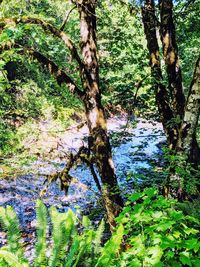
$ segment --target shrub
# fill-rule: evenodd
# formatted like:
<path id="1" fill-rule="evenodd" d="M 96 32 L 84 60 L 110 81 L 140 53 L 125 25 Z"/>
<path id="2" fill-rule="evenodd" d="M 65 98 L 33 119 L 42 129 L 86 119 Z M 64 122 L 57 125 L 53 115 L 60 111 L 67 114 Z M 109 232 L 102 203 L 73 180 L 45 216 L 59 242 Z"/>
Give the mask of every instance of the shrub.
<path id="1" fill-rule="evenodd" d="M 185 266 L 200 266 L 200 252 L 199 231 L 200 225 L 198 219 L 190 216 L 185 216 L 182 211 L 176 209 L 176 201 L 167 199 L 162 196 L 158 196 L 158 191 L 152 188 L 148 188 L 141 192 L 136 193 L 129 197 L 129 201 L 123 211 L 117 219 L 117 222 L 123 224 L 127 238 L 126 243 L 128 243 L 130 248 L 121 254 L 121 266 L 146 266 L 144 267 L 153 266 L 159 267 L 162 266 L 172 267 Z"/>
<path id="2" fill-rule="evenodd" d="M 42 202 L 38 200 L 36 206 L 37 223 L 36 225 L 37 239 L 35 248 L 34 267 L 119 267 L 146 267 L 153 266 L 157 267 L 164 266 L 170 267 L 192 266 L 196 267 L 200 266 L 200 252 L 199 231 L 200 225 L 198 220 L 193 217 L 184 215 L 182 211 L 176 209 L 176 201 L 167 199 L 159 195 L 155 189 L 151 188 L 135 193 L 129 197 L 129 200 L 121 213 L 116 220 L 118 224 L 115 231 L 105 245 L 102 244 L 102 236 L 104 232 L 104 222 L 102 221 L 97 229 L 94 229 L 90 220 L 84 216 L 81 223 L 74 213 L 69 209 L 67 213 L 59 213 L 55 207 L 50 208 L 50 217 L 51 235 L 48 237 L 48 210 Z M 24 255 L 23 246 L 20 234 L 20 229 L 18 220 L 14 211 L 11 207 L 1 208 L 0 209 L 0 222 L 7 232 L 8 245 L 0 249 L 0 267 L 28 267 L 33 266 L 28 261 Z"/>

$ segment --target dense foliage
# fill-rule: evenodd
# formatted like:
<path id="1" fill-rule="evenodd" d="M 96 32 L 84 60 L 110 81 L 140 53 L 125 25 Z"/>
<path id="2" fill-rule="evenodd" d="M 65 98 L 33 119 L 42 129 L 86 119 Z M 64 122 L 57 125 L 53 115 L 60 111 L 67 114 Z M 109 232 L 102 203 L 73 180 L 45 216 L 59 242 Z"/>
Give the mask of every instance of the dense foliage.
<path id="1" fill-rule="evenodd" d="M 36 230 L 37 232 L 37 238 L 35 249 L 34 264 L 30 264 L 24 255 L 20 234 L 19 225 L 15 212 L 11 207 L 1 208 L 0 219 L 1 223 L 7 232 L 8 245 L 0 249 L 0 266 L 45 266 L 68 266 L 103 266 L 115 267 L 130 266 L 174 266 L 199 266 L 200 262 L 200 254 L 199 231 L 200 225 L 198 219 L 191 216 L 185 216 L 182 211 L 178 210 L 175 201 L 166 199 L 158 194 L 158 193 L 153 187 L 137 193 L 130 196 L 128 201 L 122 212 L 117 219 L 118 225 L 115 231 L 107 242 L 103 245 L 102 240 L 105 233 L 104 221 L 102 221 L 96 231 L 87 217 L 83 217 L 81 222 L 71 210 L 66 213 L 60 213 L 52 206 L 49 211 L 52 225 L 51 234 L 47 236 L 48 230 L 48 211 L 44 204 L 38 199 L 36 206 L 37 218 Z"/>
<path id="2" fill-rule="evenodd" d="M 110 111 L 123 108 L 130 112 L 137 112 L 155 116 L 155 104 L 150 79 L 150 70 L 148 63 L 146 45 L 141 18 L 139 11 L 140 6 L 135 3 L 131 9 L 117 1 L 110 2 L 102 0 L 97 9 L 98 22 L 97 29 L 100 66 L 101 85 L 103 92 L 103 101 Z M 1 157 L 14 152 L 23 138 L 20 133 L 20 127 L 26 128 L 37 119 L 46 120 L 50 118 L 60 122 L 59 131 L 73 113 L 82 105 L 69 94 L 65 88 L 58 86 L 54 80 L 35 62 L 18 54 L 16 50 L 1 52 L 1 73 L 0 77 L 1 89 L 1 128 L 4 132 L 1 137 L 0 145 L 1 149 Z M 186 1 L 178 1 L 175 5 L 175 11 L 177 34 L 185 87 L 186 91 L 191 81 L 191 77 L 197 56 L 200 39 L 197 18 L 198 20 L 199 1 L 187 6 Z M 11 25 L 2 32 L 0 38 L 1 43 L 8 41 L 18 41 L 22 44 L 34 48 L 46 54 L 69 72 L 72 77 L 78 80 L 77 67 L 60 41 L 46 35 L 38 26 L 20 25 L 16 28 Z M 19 16 L 30 16 L 39 17 L 54 23 L 59 28 L 65 16 L 65 10 L 71 9 L 71 4 L 67 2 L 55 1 L 14 1 L 2 1 L 0 17 Z M 72 40 L 79 44 L 79 20 L 77 11 L 73 10 L 65 27 Z M 67 57 L 70 64 L 65 63 Z M 45 111 L 49 110 L 48 115 Z"/>

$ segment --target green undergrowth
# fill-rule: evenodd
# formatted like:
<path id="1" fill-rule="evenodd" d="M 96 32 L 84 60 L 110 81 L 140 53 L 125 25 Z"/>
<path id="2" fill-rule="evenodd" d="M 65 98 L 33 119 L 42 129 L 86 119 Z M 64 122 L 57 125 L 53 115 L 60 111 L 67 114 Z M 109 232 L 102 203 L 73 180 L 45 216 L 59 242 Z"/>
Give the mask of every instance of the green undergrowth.
<path id="1" fill-rule="evenodd" d="M 37 222 L 36 225 L 36 232 L 37 240 L 35 246 L 35 252 L 34 261 L 30 263 L 24 254 L 23 243 L 21 236 L 19 223 L 16 215 L 12 207 L 0 208 L 0 221 L 2 226 L 7 233 L 7 244 L 0 249 L 0 267 L 6 267 L 10 266 L 17 267 L 27 267 L 31 266 L 46 267 L 48 266 L 55 267 L 63 266 L 68 267 L 74 266 L 85 267 L 98 267 L 102 266 L 119 267 L 127 266 L 134 267 L 165 266 L 170 267 L 192 266 L 196 267 L 200 266 L 200 249 L 199 234 L 200 224 L 197 218 L 184 214 L 178 207 L 177 203 L 174 199 L 169 200 L 159 195 L 156 189 L 147 187 L 144 191 L 135 193 L 130 196 L 123 210 L 116 220 L 118 225 L 109 239 L 104 244 L 105 228 L 105 224 L 102 220 L 96 230 L 93 226 L 91 221 L 85 215 L 81 220 L 69 209 L 67 213 L 59 213 L 55 207 L 48 208 L 39 200 L 37 200 L 36 207 Z"/>

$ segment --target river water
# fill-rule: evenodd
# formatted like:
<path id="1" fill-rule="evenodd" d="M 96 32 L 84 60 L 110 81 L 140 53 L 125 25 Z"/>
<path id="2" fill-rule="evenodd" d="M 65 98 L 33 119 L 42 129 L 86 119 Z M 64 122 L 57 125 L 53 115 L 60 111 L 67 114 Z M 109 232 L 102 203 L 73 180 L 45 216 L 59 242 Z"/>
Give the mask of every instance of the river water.
<path id="1" fill-rule="evenodd" d="M 15 209 L 19 217 L 23 229 L 27 234 L 24 239 L 27 243 L 31 240 L 35 225 L 35 200 L 40 197 L 47 206 L 56 206 L 61 212 L 66 211 L 69 207 L 76 211 L 82 210 L 86 214 L 90 214 L 92 209 L 100 206 L 100 196 L 89 170 L 86 166 L 81 165 L 71 171 L 71 175 L 76 178 L 71 185 L 67 196 L 60 190 L 59 183 L 54 183 L 50 185 L 46 193 L 41 196 L 41 192 L 44 188 L 44 184 L 45 175 L 54 173 L 62 169 L 65 165 L 65 161 L 58 159 L 50 160 L 46 161 L 38 159 L 29 166 L 30 174 L 22 175 L 14 179 L 4 179 L 0 180 L 0 206 L 10 205 Z M 108 128 L 111 138 L 113 157 L 119 184 L 123 194 L 132 192 L 134 188 L 134 180 L 137 179 L 139 174 L 145 173 L 145 170 L 149 171 L 153 168 L 151 163 L 157 161 L 161 153 L 159 145 L 166 141 L 163 132 L 162 125 L 157 122 L 138 119 L 127 126 L 127 120 L 125 116 L 123 117 L 113 117 L 108 120 Z M 87 127 L 85 126 L 78 131 L 76 127 L 71 128 L 62 135 L 62 148 L 66 153 L 70 151 L 75 153 L 80 146 L 84 144 L 88 133 Z M 0 246 L 5 243 L 5 233 L 0 230 Z M 33 170 L 37 170 L 38 175 L 31 174 Z M 132 124 L 136 125 L 133 128 Z"/>

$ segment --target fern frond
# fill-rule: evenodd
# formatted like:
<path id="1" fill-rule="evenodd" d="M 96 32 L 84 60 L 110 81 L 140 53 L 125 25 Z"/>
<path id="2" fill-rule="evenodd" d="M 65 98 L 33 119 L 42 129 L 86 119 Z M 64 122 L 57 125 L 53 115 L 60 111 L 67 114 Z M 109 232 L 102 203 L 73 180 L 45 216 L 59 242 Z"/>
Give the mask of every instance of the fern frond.
<path id="1" fill-rule="evenodd" d="M 73 241 L 69 251 L 66 258 L 66 262 L 65 267 L 70 267 L 74 266 L 72 264 L 75 260 L 75 256 L 78 255 L 80 247 L 80 243 L 81 241 L 79 236 L 74 236 L 73 239 Z"/>
<path id="2" fill-rule="evenodd" d="M 22 246 L 21 235 L 20 230 L 19 221 L 15 212 L 13 208 L 9 206 L 5 207 L 7 208 L 0 207 L 0 221 L 7 234 L 8 251 L 15 254 L 21 261 L 22 262 L 27 262 L 27 260 L 25 260 L 24 253 Z"/>
<path id="3" fill-rule="evenodd" d="M 92 224 L 88 217 L 84 216 L 83 215 L 82 224 L 84 227 L 82 234 L 80 237 L 81 239 L 78 256 L 77 254 L 75 264 L 74 262 L 73 267 L 80 266 L 81 266 L 80 263 L 83 262 L 85 267 L 88 266 L 92 266 L 93 261 L 94 257 L 94 245 L 93 241 L 95 237 L 95 232 L 92 226 Z"/>
<path id="4" fill-rule="evenodd" d="M 87 240 L 82 239 L 79 246 L 79 252 L 77 256 L 76 255 L 76 259 L 73 265 L 72 266 L 72 267 L 76 267 L 80 262 L 83 255 L 85 251 L 87 246 L 85 241 Z"/>
<path id="5" fill-rule="evenodd" d="M 100 258 L 99 257 L 97 264 L 96 263 L 95 267 L 112 266 L 115 266 L 111 264 L 116 258 L 116 256 L 120 248 L 121 242 L 122 244 L 122 240 L 124 233 L 124 229 L 122 225 L 120 225 L 117 230 L 116 233 L 114 233 L 109 241 L 107 241 L 107 242 L 103 248 L 102 251 Z"/>
<path id="6" fill-rule="evenodd" d="M 7 264 L 8 263 L 9 266 L 14 267 L 29 267 L 31 266 L 27 263 L 21 263 L 19 259 L 15 254 L 5 250 L 1 249 L 0 250 L 0 258 L 4 260 Z"/>
<path id="7" fill-rule="evenodd" d="M 69 246 L 69 241 L 71 240 L 75 227 L 76 218 L 72 211 L 69 209 L 67 213 L 59 213 L 54 206 L 50 209 L 51 221 L 53 226 L 52 233 L 53 246 L 52 250 L 52 254 L 50 262 L 50 266 L 53 267 L 57 267 L 62 266 L 62 263 L 66 257 L 67 249 L 68 244 Z"/>
<path id="8" fill-rule="evenodd" d="M 90 220 L 87 216 L 83 216 L 82 221 L 82 225 L 87 231 L 87 229 L 91 229 L 92 228 L 92 224 Z"/>
<path id="9" fill-rule="evenodd" d="M 48 214 L 46 206 L 45 206 L 41 200 L 37 200 L 36 205 L 36 219 L 37 217 L 36 230 L 37 238 L 36 245 L 35 256 L 34 267 L 48 266 L 47 265 L 46 250 L 47 246 L 47 242 L 46 238 L 48 227 Z"/>
<path id="10" fill-rule="evenodd" d="M 97 229 L 95 234 L 95 238 L 93 242 L 94 244 L 94 251 L 95 255 L 98 255 L 101 251 L 102 249 L 101 244 L 103 233 L 105 229 L 105 224 L 104 220 L 102 220 L 98 228 Z"/>

